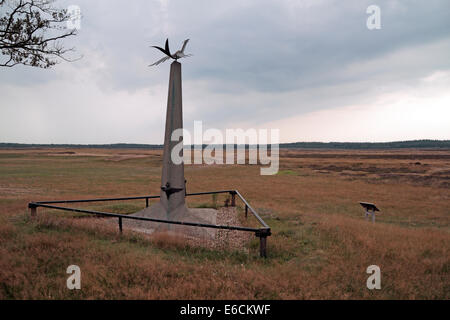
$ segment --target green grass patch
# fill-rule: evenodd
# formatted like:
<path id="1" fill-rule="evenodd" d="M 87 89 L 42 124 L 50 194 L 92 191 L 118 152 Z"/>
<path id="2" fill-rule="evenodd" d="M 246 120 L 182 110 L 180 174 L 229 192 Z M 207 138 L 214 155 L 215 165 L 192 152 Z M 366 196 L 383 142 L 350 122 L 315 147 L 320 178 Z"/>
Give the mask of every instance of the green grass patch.
<path id="1" fill-rule="evenodd" d="M 292 170 L 279 170 L 277 173 L 277 175 L 291 175 L 295 176 L 299 174 L 298 173 Z"/>

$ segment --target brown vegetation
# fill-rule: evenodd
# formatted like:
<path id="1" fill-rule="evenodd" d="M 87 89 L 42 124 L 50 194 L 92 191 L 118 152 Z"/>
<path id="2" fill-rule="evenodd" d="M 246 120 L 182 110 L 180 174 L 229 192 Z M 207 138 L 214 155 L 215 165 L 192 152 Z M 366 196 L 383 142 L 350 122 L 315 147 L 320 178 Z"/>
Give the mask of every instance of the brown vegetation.
<path id="1" fill-rule="evenodd" d="M 179 238 L 161 234 L 150 237 L 127 230 L 120 237 L 116 225 L 105 223 L 105 219 L 38 208 L 38 220 L 30 221 L 26 206 L 29 201 L 139 195 L 158 193 L 161 167 L 161 150 L 65 150 L 37 149 L 33 150 L 0 150 L 0 299 L 141 299 L 432 299 L 450 299 L 449 206 L 450 152 L 421 150 L 353 151 L 281 150 L 280 173 L 273 176 L 261 176 L 257 165 L 186 166 L 188 192 L 236 188 L 244 195 L 272 227 L 273 235 L 268 238 L 268 259 L 258 257 L 258 242 L 253 236 L 247 244 L 247 252 L 230 248 L 205 248 L 191 245 Z M 89 204 L 84 207 L 129 214 L 141 209 L 146 203 L 138 201 Z M 382 274 L 382 289 L 371 291 L 366 288 L 366 267 L 373 264 L 380 266 Z M 82 290 L 66 289 L 66 267 L 72 264 L 80 266 L 82 274 Z M 375 224 L 365 221 L 359 201 L 375 202 L 381 210 Z M 225 198 L 188 197 L 189 205 L 200 207 L 224 203 Z M 251 225 L 256 221 L 245 221 L 241 207 L 240 223 Z"/>

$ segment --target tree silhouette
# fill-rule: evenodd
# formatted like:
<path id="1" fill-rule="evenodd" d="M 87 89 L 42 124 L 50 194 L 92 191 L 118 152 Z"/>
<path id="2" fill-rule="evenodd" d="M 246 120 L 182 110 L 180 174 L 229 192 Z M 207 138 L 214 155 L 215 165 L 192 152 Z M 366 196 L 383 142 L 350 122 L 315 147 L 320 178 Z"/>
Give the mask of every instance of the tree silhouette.
<path id="1" fill-rule="evenodd" d="M 68 37 L 76 35 L 77 29 L 67 29 L 67 23 L 71 18 L 66 9 L 59 9 L 53 7 L 54 0 L 0 0 L 0 53 L 1 51 L 0 67 L 12 67 L 19 64 L 43 68 L 48 68 L 56 64 L 60 58 L 66 61 L 73 61 L 64 56 L 67 52 L 75 50 L 73 48 L 65 48 L 62 44 L 61 40 Z"/>

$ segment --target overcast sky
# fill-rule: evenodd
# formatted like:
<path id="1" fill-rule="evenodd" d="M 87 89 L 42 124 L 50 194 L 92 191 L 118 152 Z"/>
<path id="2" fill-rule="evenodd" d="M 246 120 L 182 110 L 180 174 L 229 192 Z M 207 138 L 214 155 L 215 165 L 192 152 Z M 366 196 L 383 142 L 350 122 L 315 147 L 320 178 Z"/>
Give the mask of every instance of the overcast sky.
<path id="1" fill-rule="evenodd" d="M 22 66 L 0 69 L 0 142 L 43 143 L 162 143 L 170 63 L 166 62 L 156 67 L 147 67 L 163 56 L 149 45 L 162 45 L 168 36 L 172 50 L 180 49 L 183 39 L 191 38 L 185 51 L 194 55 L 182 60 L 184 125 L 188 129 L 192 128 L 194 120 L 202 120 L 204 128 L 279 128 L 281 142 L 308 141 L 389 141 L 419 139 L 450 139 L 450 0 L 314 0 L 256 1 L 237 0 L 155 1 L 143 0 L 121 1 L 115 0 L 55 1 L 58 6 L 78 5 L 82 12 L 81 28 L 77 37 L 66 42 L 67 46 L 75 46 L 82 59 L 72 63 L 63 62 L 48 70 Z M 381 10 L 381 29 L 369 30 L 366 25 L 368 5 L 377 4 Z"/>

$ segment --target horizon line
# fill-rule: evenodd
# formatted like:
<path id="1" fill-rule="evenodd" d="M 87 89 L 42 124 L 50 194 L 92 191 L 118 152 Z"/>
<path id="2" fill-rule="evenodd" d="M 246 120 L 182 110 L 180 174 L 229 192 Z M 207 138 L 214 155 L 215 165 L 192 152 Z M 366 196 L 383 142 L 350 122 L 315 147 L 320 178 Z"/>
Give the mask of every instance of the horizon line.
<path id="1" fill-rule="evenodd" d="M 443 143 L 450 142 L 450 139 L 415 139 L 411 140 L 405 140 L 383 141 L 330 141 L 326 142 L 320 141 L 307 141 L 285 142 L 281 142 L 277 144 L 281 145 L 308 144 L 375 144 L 384 144 L 407 143 L 421 143 L 432 142 Z M 0 146 L 11 145 L 36 146 L 104 146 L 125 145 L 148 146 L 163 146 L 165 143 L 144 143 L 124 142 L 102 143 L 35 143 L 13 142 L 0 142 Z M 260 144 L 248 144 L 250 143 L 240 144 L 234 143 L 233 145 L 262 145 Z M 214 145 L 232 145 L 230 144 L 225 143 L 223 144 L 211 144 Z M 195 146 L 200 144 L 190 144 L 188 145 Z M 267 145 L 271 145 L 268 142 Z M 201 144 L 204 145 L 209 145 L 207 144 Z"/>

